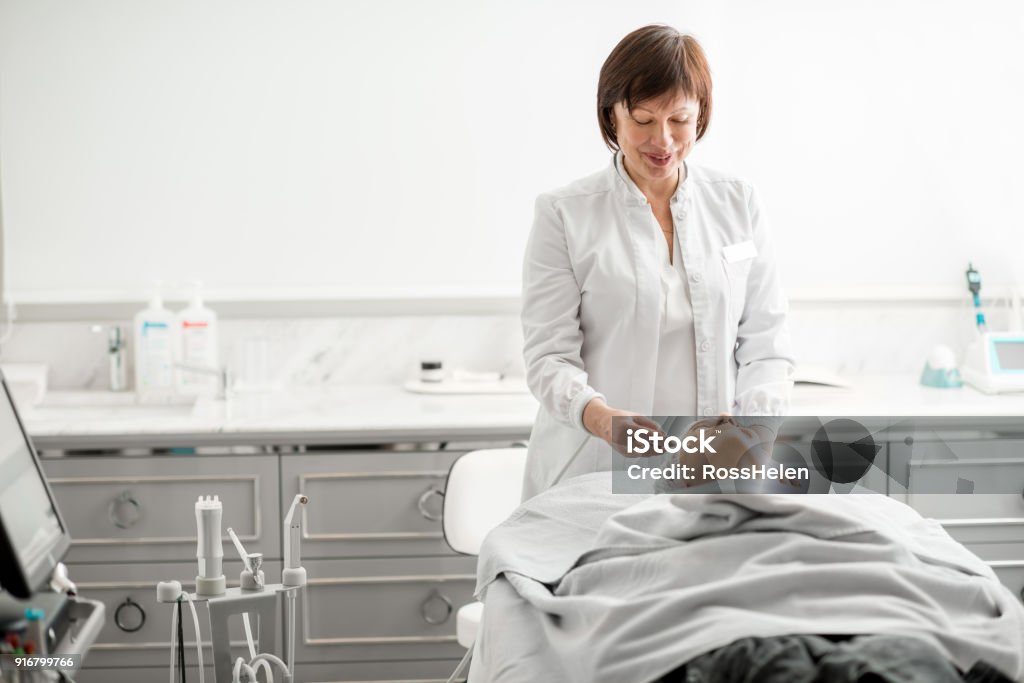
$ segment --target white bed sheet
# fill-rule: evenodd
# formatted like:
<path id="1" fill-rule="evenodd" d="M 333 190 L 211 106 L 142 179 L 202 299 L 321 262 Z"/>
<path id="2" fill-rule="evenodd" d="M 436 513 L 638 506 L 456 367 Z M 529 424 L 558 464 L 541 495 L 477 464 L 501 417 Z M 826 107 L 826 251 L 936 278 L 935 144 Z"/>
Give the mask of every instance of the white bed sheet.
<path id="1" fill-rule="evenodd" d="M 470 675 L 470 683 L 505 683 L 535 681 L 594 683 L 648 683 L 692 658 L 742 637 L 801 633 L 840 634 L 878 633 L 920 637 L 935 645 L 965 671 L 980 658 L 1018 680 L 1024 680 L 1024 608 L 986 564 L 949 537 L 936 521 L 923 519 L 908 506 L 885 496 L 675 495 L 645 496 L 611 494 L 610 473 L 594 473 L 573 479 L 529 501 L 487 537 L 480 556 L 477 593 L 485 600 L 485 614 Z"/>

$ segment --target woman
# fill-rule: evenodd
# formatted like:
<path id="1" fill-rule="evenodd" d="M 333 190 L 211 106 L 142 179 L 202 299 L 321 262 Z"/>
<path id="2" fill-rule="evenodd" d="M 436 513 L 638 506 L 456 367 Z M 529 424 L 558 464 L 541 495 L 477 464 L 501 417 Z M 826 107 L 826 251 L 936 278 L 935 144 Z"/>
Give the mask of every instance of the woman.
<path id="1" fill-rule="evenodd" d="M 607 169 L 539 197 L 523 268 L 522 320 L 528 385 L 541 405 L 531 437 L 524 493 L 526 499 L 573 475 L 611 468 L 612 417 L 629 416 L 633 425 L 651 424 L 640 415 L 716 416 L 724 412 L 745 416 L 782 415 L 788 406 L 792 366 L 785 322 L 787 305 L 779 283 L 769 235 L 756 195 L 748 184 L 732 176 L 687 164 L 686 158 L 707 130 L 712 107 L 710 71 L 699 43 L 670 27 L 655 25 L 633 31 L 614 48 L 600 71 L 597 105 L 601 134 L 614 155 Z"/>

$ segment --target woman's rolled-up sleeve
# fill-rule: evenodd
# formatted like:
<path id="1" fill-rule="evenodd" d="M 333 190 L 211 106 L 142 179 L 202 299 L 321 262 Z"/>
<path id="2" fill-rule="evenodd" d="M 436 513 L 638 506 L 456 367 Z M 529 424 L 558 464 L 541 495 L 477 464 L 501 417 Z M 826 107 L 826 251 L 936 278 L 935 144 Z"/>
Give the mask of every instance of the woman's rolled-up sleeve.
<path id="1" fill-rule="evenodd" d="M 581 291 L 571 263 L 564 224 L 556 209 L 552 195 L 541 195 L 536 202 L 534 222 L 526 248 L 523 267 L 521 320 L 524 338 L 524 357 L 528 386 L 541 405 L 560 422 L 583 429 L 582 414 L 587 403 L 595 397 L 605 398 L 589 385 L 581 354 L 583 338 L 580 322 Z"/>
<path id="2" fill-rule="evenodd" d="M 744 308 L 739 322 L 735 355 L 737 366 L 736 387 L 733 414 L 747 416 L 781 416 L 788 412 L 794 363 L 787 323 L 788 304 L 780 282 L 771 234 L 756 195 L 752 188 L 748 188 L 748 212 L 752 228 L 752 236 L 757 252 L 748 276 Z"/>

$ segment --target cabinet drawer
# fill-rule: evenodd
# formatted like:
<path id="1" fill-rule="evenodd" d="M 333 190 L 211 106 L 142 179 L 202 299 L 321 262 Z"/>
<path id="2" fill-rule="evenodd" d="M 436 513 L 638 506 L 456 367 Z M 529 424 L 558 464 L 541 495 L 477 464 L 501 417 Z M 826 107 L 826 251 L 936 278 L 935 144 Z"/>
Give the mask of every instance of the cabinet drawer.
<path id="1" fill-rule="evenodd" d="M 458 664 L 458 660 L 433 660 L 427 661 L 377 662 L 310 664 L 296 664 L 295 681 L 306 683 L 445 683 Z M 162 683 L 168 679 L 167 663 L 161 667 L 143 668 L 90 668 L 80 670 L 75 676 L 76 683 Z M 198 681 L 198 668 L 187 667 L 187 680 Z M 213 681 L 212 667 L 205 667 L 206 681 Z M 456 683 L 465 683 L 465 677 L 460 677 Z"/>
<path id="2" fill-rule="evenodd" d="M 445 683 L 458 664 L 458 660 L 434 660 L 428 661 L 360 662 L 353 663 L 297 664 L 295 680 L 305 683 L 366 683 L 370 682 L 391 683 Z M 465 683 L 465 675 L 455 680 L 459 683 Z"/>
<path id="3" fill-rule="evenodd" d="M 113 552 L 120 561 L 177 560 L 194 554 L 196 539 L 195 502 L 200 495 L 217 494 L 224 505 L 222 527 L 233 527 L 250 552 L 261 552 L 268 558 L 280 558 L 281 519 L 277 487 L 277 456 L 155 456 L 151 457 L 73 458 L 44 460 L 43 465 L 73 540 L 66 562 L 109 562 Z M 225 535 L 225 556 L 234 555 L 233 546 Z"/>
<path id="4" fill-rule="evenodd" d="M 895 493 L 924 516 L 938 519 L 955 539 L 965 543 L 1002 543 L 1019 542 L 1024 536 L 1024 440 L 967 440 L 963 441 L 914 441 L 893 443 L 890 448 Z"/>
<path id="5" fill-rule="evenodd" d="M 174 607 L 156 601 L 156 583 L 163 580 L 179 580 L 185 590 L 193 591 L 197 565 L 193 562 L 115 565 L 87 564 L 69 566 L 69 574 L 82 596 L 103 602 L 106 608 L 105 623 L 86 660 L 87 667 L 150 666 L 170 661 L 170 626 Z M 197 663 L 191 611 L 185 604 L 186 661 L 190 666 Z M 212 650 L 209 645 L 209 613 L 204 603 L 196 603 L 204 641 L 204 661 L 212 661 Z M 239 655 L 246 653 L 244 631 L 239 619 L 232 621 L 230 633 Z M 237 586 L 241 561 L 225 561 L 224 568 L 228 586 Z M 280 581 L 281 563 L 273 561 L 263 565 L 268 581 Z M 281 628 L 277 626 L 277 639 L 281 641 Z"/>
<path id="6" fill-rule="evenodd" d="M 74 675 L 74 683 L 163 683 L 168 680 L 169 670 L 169 655 L 160 667 L 141 668 L 137 667 L 125 668 L 83 668 Z M 186 668 L 188 681 L 198 681 L 198 667 L 190 666 Z M 204 666 L 205 681 L 214 681 L 214 673 L 211 666 Z"/>
<path id="7" fill-rule="evenodd" d="M 440 521 L 444 488 L 449 467 L 463 453 L 446 451 L 408 452 L 377 451 L 312 455 L 286 455 L 282 457 L 282 499 L 287 505 L 299 491 L 309 496 L 311 503 L 304 509 L 303 556 L 313 558 L 370 557 L 452 554 L 443 538 Z"/>
<path id="8" fill-rule="evenodd" d="M 979 543 L 963 542 L 964 546 L 981 559 L 989 563 L 998 562 L 1017 561 L 1024 557 L 1024 539 L 1020 538 L 1020 527 L 1012 527 L 1018 535 L 1016 542 L 1004 543 Z"/>
<path id="9" fill-rule="evenodd" d="M 299 636 L 296 645 L 297 660 L 306 662 L 406 660 L 417 659 L 460 658 L 465 652 L 455 641 L 456 611 L 471 601 L 475 582 L 475 558 L 437 557 L 433 558 L 406 558 L 309 561 L 305 563 L 310 579 L 304 594 L 300 599 Z"/>

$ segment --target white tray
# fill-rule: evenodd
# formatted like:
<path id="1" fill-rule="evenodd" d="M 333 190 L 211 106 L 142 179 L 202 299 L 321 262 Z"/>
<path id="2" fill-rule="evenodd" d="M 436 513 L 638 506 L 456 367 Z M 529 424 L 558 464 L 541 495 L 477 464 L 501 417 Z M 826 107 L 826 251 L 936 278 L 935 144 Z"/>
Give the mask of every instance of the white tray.
<path id="1" fill-rule="evenodd" d="M 404 384 L 404 389 L 409 392 L 423 394 L 525 394 L 530 392 L 524 378 L 508 378 L 497 381 L 461 381 L 447 380 L 440 382 L 424 382 L 417 380 L 410 381 Z"/>

